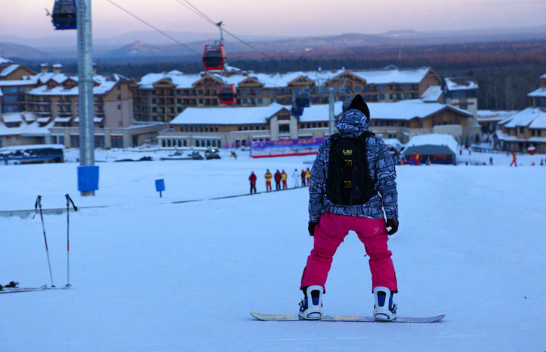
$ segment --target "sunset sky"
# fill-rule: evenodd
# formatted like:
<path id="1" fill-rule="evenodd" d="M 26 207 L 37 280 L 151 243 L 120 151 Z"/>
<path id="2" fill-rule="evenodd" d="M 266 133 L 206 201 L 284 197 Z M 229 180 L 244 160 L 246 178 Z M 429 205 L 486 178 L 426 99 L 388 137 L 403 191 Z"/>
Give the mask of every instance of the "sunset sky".
<path id="1" fill-rule="evenodd" d="M 194 0 L 190 1 L 215 21 L 223 20 L 230 31 L 239 34 L 270 35 L 284 35 L 291 36 L 337 34 L 353 32 L 364 33 L 376 33 L 400 29 L 413 29 L 419 31 L 542 26 L 546 24 L 546 0 L 374 0 Z M 215 33 L 214 28 L 175 0 L 112 0 L 163 30 L 186 32 Z M 13 1 L 1 0 L 0 11 L 0 33 L 28 37 L 38 37 L 54 34 L 50 21 L 46 16 L 44 8 L 52 9 L 53 0 L 21 0 Z M 146 26 L 123 12 L 105 0 L 92 0 L 94 36 L 103 37 L 138 30 L 149 30 Z"/>

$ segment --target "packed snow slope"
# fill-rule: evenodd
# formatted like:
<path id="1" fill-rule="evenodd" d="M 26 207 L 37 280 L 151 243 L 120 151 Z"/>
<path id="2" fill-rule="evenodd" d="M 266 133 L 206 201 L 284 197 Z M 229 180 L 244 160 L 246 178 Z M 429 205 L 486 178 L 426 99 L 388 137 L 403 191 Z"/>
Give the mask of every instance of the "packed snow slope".
<path id="1" fill-rule="evenodd" d="M 427 166 L 398 168 L 400 231 L 389 240 L 401 292 L 396 297 L 400 316 L 425 316 L 447 314 L 442 323 L 427 324 L 291 322 L 262 322 L 254 320 L 248 312 L 297 313 L 300 297 L 299 280 L 313 241 L 307 234 L 307 209 L 308 193 L 306 188 L 219 200 L 207 200 L 213 197 L 248 192 L 248 176 L 253 169 L 259 175 L 258 190 L 263 191 L 265 169 L 301 170 L 312 157 L 251 160 L 247 158 L 200 161 L 120 163 L 101 163 L 101 188 L 93 199 L 76 196 L 75 164 L 0 167 L 0 210 L 33 208 L 35 195 L 42 194 L 45 208 L 65 207 L 64 194 L 71 193 L 77 205 L 101 204 L 108 208 L 85 209 L 70 215 L 71 256 L 70 271 L 71 290 L 37 292 L 0 295 L 0 351 L 365 351 L 542 351 L 546 349 L 546 285 L 545 190 L 546 167 Z M 22 287 L 50 284 L 40 216 L 34 218 L 0 217 L 0 282 L 20 281 Z M 324 314 L 370 315 L 373 307 L 368 259 L 355 234 L 351 233 L 336 253 L 324 298 Z M 66 214 L 44 216 L 55 285 L 66 285 Z M 167 189 L 162 199 L 154 191 L 154 179 L 165 178 Z M 171 200 L 205 199 L 197 202 L 172 204 Z"/>

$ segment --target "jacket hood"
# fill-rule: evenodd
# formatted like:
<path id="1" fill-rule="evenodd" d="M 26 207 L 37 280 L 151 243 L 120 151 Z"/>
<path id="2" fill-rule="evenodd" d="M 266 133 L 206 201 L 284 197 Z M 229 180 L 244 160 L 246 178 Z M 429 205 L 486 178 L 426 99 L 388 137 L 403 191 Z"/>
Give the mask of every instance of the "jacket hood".
<path id="1" fill-rule="evenodd" d="M 358 110 L 354 109 L 350 109 L 343 113 L 336 125 L 336 126 L 341 134 L 352 134 L 359 135 L 369 130 L 369 123 L 368 119 L 364 113 Z"/>

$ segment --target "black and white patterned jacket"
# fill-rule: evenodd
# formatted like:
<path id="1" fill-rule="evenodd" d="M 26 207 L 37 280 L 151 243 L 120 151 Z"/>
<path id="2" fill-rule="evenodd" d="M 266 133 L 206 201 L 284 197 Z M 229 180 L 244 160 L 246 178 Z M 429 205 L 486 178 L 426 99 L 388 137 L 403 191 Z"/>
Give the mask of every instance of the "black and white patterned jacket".
<path id="1" fill-rule="evenodd" d="M 396 175 L 394 162 L 386 146 L 381 138 L 374 136 L 367 138 L 367 154 L 370 174 L 378 194 L 374 196 L 365 204 L 349 206 L 333 204 L 326 196 L 326 181 L 328 174 L 328 166 L 331 141 L 327 139 L 320 147 L 316 159 L 312 168 L 309 191 L 310 195 L 309 206 L 309 221 L 318 222 L 321 215 L 327 212 L 342 215 L 354 216 L 378 219 L 384 217 L 398 219 L 397 191 L 395 179 Z M 342 138 L 355 138 L 369 129 L 369 123 L 365 115 L 357 110 L 347 110 L 336 124 Z"/>

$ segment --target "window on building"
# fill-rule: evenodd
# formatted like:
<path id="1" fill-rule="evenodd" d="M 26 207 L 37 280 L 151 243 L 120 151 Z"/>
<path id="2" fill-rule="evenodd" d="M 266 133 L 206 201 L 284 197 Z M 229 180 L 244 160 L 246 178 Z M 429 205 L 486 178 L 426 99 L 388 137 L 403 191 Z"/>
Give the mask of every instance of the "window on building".
<path id="1" fill-rule="evenodd" d="M 355 86 L 354 89 L 355 87 L 355 92 L 360 92 L 362 88 L 361 86 Z"/>
<path id="2" fill-rule="evenodd" d="M 242 93 L 243 95 L 247 95 L 248 93 L 248 89 L 242 89 Z"/>
<path id="3" fill-rule="evenodd" d="M 404 95 L 404 99 L 409 99 L 410 98 L 410 94 L 408 93 L 404 93 L 403 97 Z"/>
<path id="4" fill-rule="evenodd" d="M 380 100 L 385 100 L 385 94 L 380 94 L 379 97 Z"/>
<path id="5" fill-rule="evenodd" d="M 379 91 L 384 91 L 385 90 L 385 86 L 383 85 L 379 85 Z"/>
<path id="6" fill-rule="evenodd" d="M 263 94 L 263 90 L 262 89 L 258 89 L 257 92 L 258 95 L 262 95 Z"/>
<path id="7" fill-rule="evenodd" d="M 363 87 L 363 91 L 366 92 L 370 91 L 369 90 L 369 86 L 367 85 Z"/>
<path id="8" fill-rule="evenodd" d="M 521 126 L 519 130 L 520 134 L 523 134 L 524 132 L 524 128 L 522 127 Z"/>
<path id="9" fill-rule="evenodd" d="M 468 110 L 468 105 L 466 104 L 461 104 L 460 103 L 459 108 L 463 110 Z"/>
<path id="10" fill-rule="evenodd" d="M 258 104 L 263 104 L 263 99 L 262 98 L 258 98 L 257 100 Z"/>
<path id="11" fill-rule="evenodd" d="M 538 98 L 536 99 L 537 103 L 537 107 L 546 107 L 546 98 Z"/>
<path id="12" fill-rule="evenodd" d="M 151 95 L 156 95 L 156 90 L 152 90 L 151 93 Z"/>
<path id="13" fill-rule="evenodd" d="M 114 148 L 123 148 L 123 137 L 119 136 L 112 136 L 111 139 L 111 147 Z"/>
<path id="14" fill-rule="evenodd" d="M 243 98 L 243 100 L 242 98 L 243 104 L 247 104 L 248 103 L 248 99 L 247 98 Z"/>

